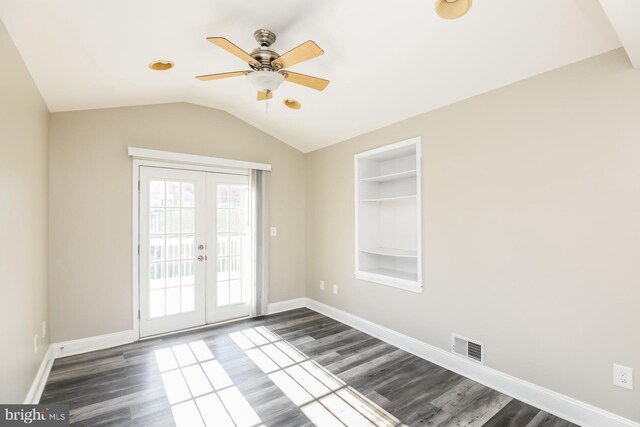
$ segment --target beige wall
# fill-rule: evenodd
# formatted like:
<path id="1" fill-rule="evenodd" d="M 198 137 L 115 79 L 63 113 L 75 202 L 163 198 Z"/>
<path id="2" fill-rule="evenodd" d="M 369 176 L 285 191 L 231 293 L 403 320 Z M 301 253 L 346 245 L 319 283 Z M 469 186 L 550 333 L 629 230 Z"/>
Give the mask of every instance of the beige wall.
<path id="1" fill-rule="evenodd" d="M 275 302 L 304 296 L 305 267 L 305 161 L 302 153 L 224 112 L 187 104 L 159 105 L 51 114 L 50 122 L 51 212 L 50 217 L 51 239 L 50 264 L 52 340 L 57 342 L 132 329 L 131 228 L 132 204 L 131 200 L 132 160 L 127 154 L 127 147 L 131 146 L 267 163 L 272 163 L 270 220 L 272 225 L 278 227 L 278 236 L 270 239 L 270 301 Z"/>
<path id="2" fill-rule="evenodd" d="M 48 111 L 28 71 L 2 23 L 0 22 L 0 119 L 0 324 L 2 348 L 0 355 L 0 403 L 22 403 L 32 382 L 47 349 L 49 337 L 42 338 L 42 322 L 48 320 L 47 247 L 48 184 L 49 180 L 47 135 Z M 34 355 L 33 336 L 37 334 L 38 352 Z"/>
<path id="3" fill-rule="evenodd" d="M 307 200 L 307 296 L 448 350 L 452 331 L 484 341 L 489 366 L 640 422 L 640 387 L 630 391 L 612 386 L 613 362 L 640 369 L 640 71 L 633 70 L 621 49 L 434 111 L 308 155 Z M 353 154 L 418 135 L 423 138 L 423 253 L 424 292 L 420 295 L 354 279 L 354 217 Z M 339 295 L 319 291 L 318 280 L 339 284 Z"/>

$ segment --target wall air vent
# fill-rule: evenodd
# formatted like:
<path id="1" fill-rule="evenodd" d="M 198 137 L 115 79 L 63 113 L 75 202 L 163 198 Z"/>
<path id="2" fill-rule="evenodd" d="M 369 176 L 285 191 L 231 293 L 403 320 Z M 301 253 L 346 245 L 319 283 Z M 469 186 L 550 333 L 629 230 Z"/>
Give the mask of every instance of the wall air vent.
<path id="1" fill-rule="evenodd" d="M 478 342 L 457 334 L 452 334 L 452 352 L 459 355 L 478 363 L 484 364 L 484 347 L 483 343 Z"/>

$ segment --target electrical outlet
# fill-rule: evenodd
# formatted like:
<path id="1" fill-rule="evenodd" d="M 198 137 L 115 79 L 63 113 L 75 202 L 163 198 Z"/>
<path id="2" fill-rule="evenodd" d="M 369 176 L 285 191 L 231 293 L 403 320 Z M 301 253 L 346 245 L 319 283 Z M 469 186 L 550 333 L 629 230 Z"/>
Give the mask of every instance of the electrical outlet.
<path id="1" fill-rule="evenodd" d="M 613 367 L 613 384 L 617 386 L 631 390 L 633 390 L 633 369 L 625 366 L 614 364 Z"/>
<path id="2" fill-rule="evenodd" d="M 325 289 L 325 283 L 322 279 L 319 283 L 320 290 L 324 291 Z"/>
<path id="3" fill-rule="evenodd" d="M 277 235 L 277 228 L 275 227 L 271 227 L 270 230 L 270 236 L 272 237 L 276 237 Z"/>
<path id="4" fill-rule="evenodd" d="M 333 284 L 333 294 L 338 294 L 338 286 L 337 284 Z"/>
<path id="5" fill-rule="evenodd" d="M 38 337 L 36 333 L 33 338 L 33 346 L 34 354 L 37 354 L 38 350 Z"/>
<path id="6" fill-rule="evenodd" d="M 44 339 L 46 336 L 46 320 L 43 320 L 42 323 L 42 338 Z"/>

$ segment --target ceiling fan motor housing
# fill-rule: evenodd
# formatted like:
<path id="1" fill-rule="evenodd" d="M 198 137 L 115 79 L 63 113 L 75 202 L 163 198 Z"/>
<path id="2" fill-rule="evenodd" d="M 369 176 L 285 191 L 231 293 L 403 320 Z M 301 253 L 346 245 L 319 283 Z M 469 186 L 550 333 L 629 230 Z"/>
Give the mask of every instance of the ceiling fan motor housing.
<path id="1" fill-rule="evenodd" d="M 277 71 L 279 69 L 272 65 L 272 61 L 280 57 L 278 53 L 272 50 L 267 47 L 260 47 L 253 50 L 250 56 L 254 58 L 259 65 L 260 66 L 255 67 L 251 67 L 255 70 L 273 71 Z"/>

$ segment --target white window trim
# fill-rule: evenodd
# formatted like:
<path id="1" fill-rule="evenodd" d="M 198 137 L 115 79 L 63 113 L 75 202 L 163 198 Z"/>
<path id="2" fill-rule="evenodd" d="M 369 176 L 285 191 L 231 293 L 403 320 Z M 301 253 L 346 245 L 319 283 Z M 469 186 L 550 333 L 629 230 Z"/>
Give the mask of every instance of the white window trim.
<path id="1" fill-rule="evenodd" d="M 249 175 L 249 169 L 271 170 L 271 164 L 258 163 L 197 155 L 148 149 L 133 147 L 128 147 L 128 154 L 132 159 L 132 257 L 132 320 L 134 336 L 134 341 L 140 340 L 139 299 L 140 284 L 139 279 L 139 219 L 139 191 L 140 167 L 144 166 L 181 169 L 242 175 Z"/>

